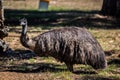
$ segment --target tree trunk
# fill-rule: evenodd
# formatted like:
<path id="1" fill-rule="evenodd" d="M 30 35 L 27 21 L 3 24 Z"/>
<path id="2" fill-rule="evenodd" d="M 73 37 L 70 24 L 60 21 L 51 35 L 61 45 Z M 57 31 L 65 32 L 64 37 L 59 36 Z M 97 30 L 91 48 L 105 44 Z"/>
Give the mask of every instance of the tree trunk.
<path id="1" fill-rule="evenodd" d="M 103 2 L 102 11 L 101 9 L 102 14 L 106 15 L 119 16 L 120 16 L 120 0 L 103 0 Z"/>
<path id="2" fill-rule="evenodd" d="M 4 52 L 3 51 L 7 48 L 7 45 L 3 39 L 5 37 L 8 35 L 8 28 L 4 26 L 4 11 L 2 3 L 3 1 L 4 0 L 0 0 L 0 54 Z"/>
<path id="3" fill-rule="evenodd" d="M 1 0 L 0 1 L 0 19 L 3 20 L 4 20 L 4 15 L 3 4 L 2 6 L 3 1 Z"/>
<path id="4" fill-rule="evenodd" d="M 2 3 L 3 3 L 3 0 L 0 0 L 0 39 L 2 39 L 8 35 L 7 31 L 9 30 L 4 26 L 4 11 Z"/>

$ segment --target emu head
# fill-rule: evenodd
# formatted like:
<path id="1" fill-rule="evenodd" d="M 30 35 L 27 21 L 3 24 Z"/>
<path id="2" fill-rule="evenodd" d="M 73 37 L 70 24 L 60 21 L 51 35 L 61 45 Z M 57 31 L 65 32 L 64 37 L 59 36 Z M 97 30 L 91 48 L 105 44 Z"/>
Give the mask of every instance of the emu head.
<path id="1" fill-rule="evenodd" d="M 27 36 L 27 20 L 28 19 L 24 18 L 20 20 L 20 24 L 22 27 L 22 32 L 20 38 L 20 40 L 23 46 L 30 49 L 34 50 L 35 46 L 35 42 Z"/>
<path id="2" fill-rule="evenodd" d="M 27 20 L 28 19 L 24 18 L 20 20 L 20 24 L 22 27 L 22 34 L 26 34 L 27 30 Z"/>
<path id="3" fill-rule="evenodd" d="M 27 20 L 28 19 L 24 18 L 20 20 L 20 25 L 22 26 L 26 26 L 27 24 Z"/>

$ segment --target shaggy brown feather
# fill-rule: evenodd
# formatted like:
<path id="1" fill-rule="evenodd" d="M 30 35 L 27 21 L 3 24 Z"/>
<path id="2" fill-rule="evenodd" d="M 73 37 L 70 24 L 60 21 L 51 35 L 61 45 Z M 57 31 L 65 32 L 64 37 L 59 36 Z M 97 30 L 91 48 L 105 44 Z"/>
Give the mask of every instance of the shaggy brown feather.
<path id="1" fill-rule="evenodd" d="M 42 34 L 38 35 L 38 36 L 31 39 L 27 36 L 27 21 L 26 19 L 22 19 L 21 21 L 22 29 L 22 33 L 20 39 L 22 45 L 28 48 L 33 50 L 34 52 L 40 56 L 51 56 L 60 61 L 65 63 L 70 71 L 73 71 L 73 65 L 76 64 L 86 64 L 90 65 L 95 69 L 104 69 L 107 65 L 107 61 L 106 61 L 104 52 L 101 47 L 97 40 L 93 37 L 91 33 L 89 32 L 84 28 L 72 27 L 68 27 L 57 29 L 51 30 Z"/>
<path id="2" fill-rule="evenodd" d="M 96 69 L 105 68 L 107 66 L 107 62 L 106 61 L 104 52 L 98 42 L 87 30 L 83 28 L 73 27 L 67 27 L 65 28 L 57 29 L 46 32 L 34 38 L 33 37 L 33 41 L 36 41 L 36 46 L 35 44 L 34 52 L 40 56 L 51 56 L 60 61 L 65 63 L 72 72 L 73 69 L 73 64 L 86 64 L 90 65 L 94 68 Z"/>

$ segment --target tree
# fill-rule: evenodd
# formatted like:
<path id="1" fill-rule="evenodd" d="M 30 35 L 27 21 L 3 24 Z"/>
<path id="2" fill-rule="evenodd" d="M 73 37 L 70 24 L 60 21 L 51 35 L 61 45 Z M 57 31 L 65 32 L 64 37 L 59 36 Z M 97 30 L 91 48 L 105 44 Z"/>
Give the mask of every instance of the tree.
<path id="1" fill-rule="evenodd" d="M 0 55 L 2 53 L 5 48 L 7 48 L 7 46 L 4 40 L 2 39 L 8 35 L 8 28 L 4 26 L 4 12 L 3 5 L 2 4 L 3 0 L 0 0 Z"/>
<path id="2" fill-rule="evenodd" d="M 102 11 L 101 9 L 102 14 L 106 15 L 119 16 L 120 16 L 120 0 L 103 0 L 103 2 Z"/>

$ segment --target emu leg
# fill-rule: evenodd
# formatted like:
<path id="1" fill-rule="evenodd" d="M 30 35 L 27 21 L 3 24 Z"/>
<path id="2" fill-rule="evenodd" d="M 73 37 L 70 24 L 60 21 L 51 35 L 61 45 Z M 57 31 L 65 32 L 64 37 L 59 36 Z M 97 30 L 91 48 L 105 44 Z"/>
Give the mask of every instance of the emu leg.
<path id="1" fill-rule="evenodd" d="M 67 67 L 70 71 L 71 72 L 75 71 L 73 69 L 73 64 L 67 63 L 65 63 Z"/>

